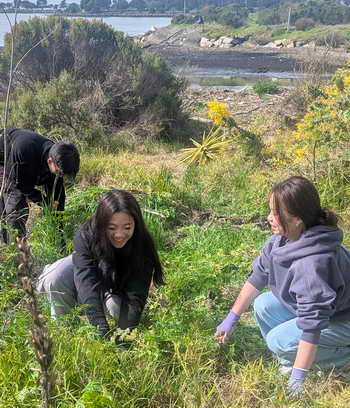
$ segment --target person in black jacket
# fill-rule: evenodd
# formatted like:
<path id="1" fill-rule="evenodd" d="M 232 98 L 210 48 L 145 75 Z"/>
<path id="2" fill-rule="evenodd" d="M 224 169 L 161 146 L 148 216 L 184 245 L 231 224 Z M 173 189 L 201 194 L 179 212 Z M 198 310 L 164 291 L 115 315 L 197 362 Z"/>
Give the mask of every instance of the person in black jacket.
<path id="1" fill-rule="evenodd" d="M 25 236 L 26 232 L 25 226 L 28 216 L 28 200 L 41 205 L 51 205 L 55 210 L 63 211 L 65 202 L 65 190 L 62 176 L 67 175 L 74 178 L 79 169 L 80 159 L 79 153 L 74 144 L 66 142 L 55 143 L 39 134 L 29 130 L 21 129 L 8 129 L 0 135 L 0 183 L 1 187 L 0 198 L 0 219 L 4 225 L 16 230 L 19 236 Z M 10 242 L 9 229 L 5 227 L 1 230 L 0 239 L 6 243 Z M 35 187 L 43 186 L 44 194 Z"/>
<path id="2" fill-rule="evenodd" d="M 134 329 L 138 324 L 145 305 L 152 279 L 157 286 L 164 284 L 162 267 L 152 238 L 145 225 L 139 205 L 133 195 L 123 190 L 112 190 L 103 194 L 96 211 L 75 235 L 73 255 L 59 260 L 51 265 L 47 265 L 39 278 L 37 289 L 47 295 L 51 303 L 51 313 L 53 317 L 67 313 L 77 304 L 86 305 L 85 312 L 91 324 L 97 327 L 102 337 L 109 336 L 110 330 L 106 314 L 112 315 L 120 329 Z"/>

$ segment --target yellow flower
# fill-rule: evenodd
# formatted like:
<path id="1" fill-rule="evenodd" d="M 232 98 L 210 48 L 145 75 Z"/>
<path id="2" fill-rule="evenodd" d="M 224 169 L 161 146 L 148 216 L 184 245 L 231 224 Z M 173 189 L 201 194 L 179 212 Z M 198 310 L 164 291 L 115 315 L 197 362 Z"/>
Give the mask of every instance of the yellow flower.
<path id="1" fill-rule="evenodd" d="M 350 75 L 348 76 L 347 76 L 344 78 L 343 79 L 344 86 L 346 89 L 350 89 Z"/>
<path id="2" fill-rule="evenodd" d="M 296 163 L 301 161 L 301 160 L 304 156 L 308 149 L 308 146 L 305 146 L 302 148 L 295 149 L 294 153 L 293 151 L 295 158 L 295 160 L 294 160 Z"/>
<path id="3" fill-rule="evenodd" d="M 213 120 L 213 122 L 217 125 L 221 125 L 224 120 L 229 118 L 230 114 L 229 113 L 227 104 L 217 101 L 211 101 L 207 103 L 208 109 L 208 117 Z"/>

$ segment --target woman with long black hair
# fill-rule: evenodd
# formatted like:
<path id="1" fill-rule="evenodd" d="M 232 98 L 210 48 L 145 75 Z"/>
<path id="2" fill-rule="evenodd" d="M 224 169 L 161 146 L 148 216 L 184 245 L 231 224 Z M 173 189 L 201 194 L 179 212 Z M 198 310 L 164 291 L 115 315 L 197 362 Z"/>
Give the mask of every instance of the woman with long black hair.
<path id="1" fill-rule="evenodd" d="M 59 260 L 51 265 L 47 265 L 39 278 L 37 289 L 47 295 L 51 303 L 51 313 L 53 317 L 67 313 L 77 304 L 86 305 L 85 312 L 91 324 L 97 327 L 102 336 L 108 336 L 110 331 L 106 314 L 112 315 L 120 329 L 132 329 L 138 325 L 145 305 L 152 280 L 158 287 L 164 283 L 162 267 L 152 238 L 145 225 L 139 205 L 133 195 L 126 191 L 120 190 L 112 190 L 103 194 L 95 213 L 91 217 L 80 229 L 76 234 L 74 240 L 74 251 L 72 255 Z"/>

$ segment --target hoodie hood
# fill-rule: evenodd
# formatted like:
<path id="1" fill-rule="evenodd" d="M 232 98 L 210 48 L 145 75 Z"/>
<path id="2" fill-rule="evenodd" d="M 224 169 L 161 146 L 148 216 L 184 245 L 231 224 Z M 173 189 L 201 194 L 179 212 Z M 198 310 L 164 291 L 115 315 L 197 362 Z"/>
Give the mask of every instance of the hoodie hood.
<path id="1" fill-rule="evenodd" d="M 271 254 L 273 255 L 275 262 L 282 264 L 288 264 L 302 258 L 309 256 L 335 252 L 340 248 L 343 238 L 343 232 L 338 227 L 318 225 L 319 226 L 312 227 L 303 232 L 299 239 L 295 241 L 287 241 L 285 245 L 279 247 L 274 249 Z"/>

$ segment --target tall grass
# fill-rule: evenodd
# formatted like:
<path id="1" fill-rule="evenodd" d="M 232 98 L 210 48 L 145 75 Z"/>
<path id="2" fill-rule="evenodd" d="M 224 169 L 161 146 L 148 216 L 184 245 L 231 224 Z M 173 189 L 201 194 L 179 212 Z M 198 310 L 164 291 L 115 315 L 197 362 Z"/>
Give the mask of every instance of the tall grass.
<path id="1" fill-rule="evenodd" d="M 101 192 L 110 187 L 124 188 L 134 192 L 141 206 L 148 227 L 155 238 L 165 270 L 167 285 L 159 289 L 151 288 L 150 297 L 130 350 L 126 352 L 117 348 L 113 342 L 100 340 L 92 326 L 76 312 L 55 321 L 51 320 L 47 301 L 42 297 L 41 304 L 54 340 L 54 369 L 58 374 L 55 402 L 57 407 L 164 408 L 299 407 L 322 408 L 347 407 L 349 399 L 349 389 L 330 375 L 313 373 L 307 383 L 306 394 L 300 401 L 291 401 L 285 394 L 286 379 L 278 375 L 278 367 L 267 350 L 250 310 L 243 316 L 230 344 L 221 347 L 214 341 L 213 334 L 217 325 L 225 315 L 250 271 L 252 261 L 258 254 L 269 233 L 247 219 L 253 215 L 263 217 L 266 212 L 266 198 L 274 176 L 243 160 L 229 156 L 202 169 L 189 169 L 180 174 L 171 155 L 166 168 L 154 155 L 149 167 L 149 157 L 134 156 L 132 160 L 125 152 L 115 156 L 106 156 L 103 161 L 93 156 L 85 157 L 80 178 L 81 184 L 69 190 L 63 230 L 66 243 L 63 253 L 71 253 L 73 233 L 94 211 Z M 16 257 L 12 247 L 1 247 L 0 336 L 0 408 L 34 408 L 40 404 L 40 390 L 37 384 L 38 368 L 28 342 L 29 318 L 21 303 L 22 295 L 15 282 Z M 47 214 L 32 221 L 30 238 L 38 272 L 45 263 L 52 262 L 63 254 L 56 237 L 56 219 Z M 219 214 L 242 219 L 246 222 L 238 226 L 234 221 L 222 219 Z M 95 178 L 94 186 L 86 187 L 91 182 Z"/>

